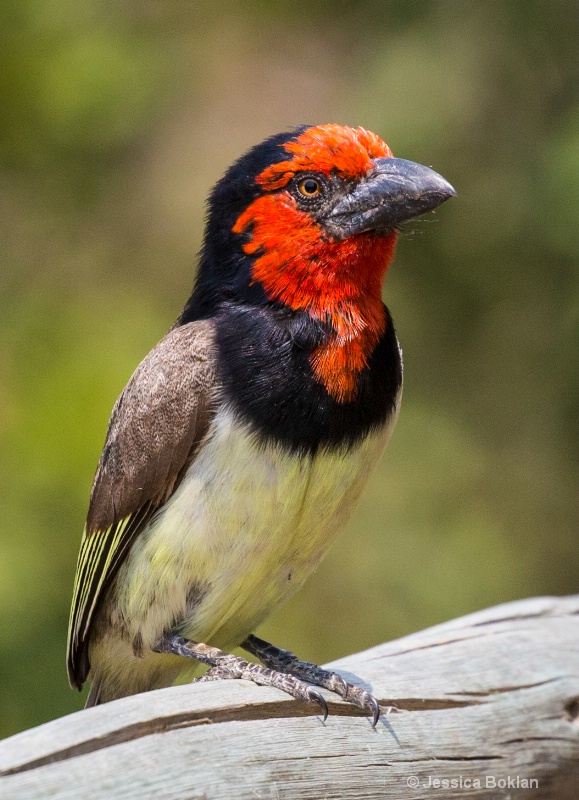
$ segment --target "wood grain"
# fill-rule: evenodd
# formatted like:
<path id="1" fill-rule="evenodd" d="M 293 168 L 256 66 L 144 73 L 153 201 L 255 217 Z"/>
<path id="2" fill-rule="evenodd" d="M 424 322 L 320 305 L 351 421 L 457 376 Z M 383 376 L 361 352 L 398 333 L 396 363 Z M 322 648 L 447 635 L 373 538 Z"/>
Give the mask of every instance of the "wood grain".
<path id="1" fill-rule="evenodd" d="M 325 798 L 501 798 L 579 798 L 579 596 L 564 598 L 538 598 L 507 604 L 462 618 L 340 660 L 330 665 L 346 677 L 369 688 L 383 704 L 394 708 L 375 728 L 355 710 L 325 691 L 331 715 L 324 725 L 315 707 L 299 703 L 275 690 L 239 681 L 190 685 L 155 691 L 82 711 L 0 742 L 0 799 L 5 800 L 79 800 L 149 800 L 255 800 L 321 800 Z"/>

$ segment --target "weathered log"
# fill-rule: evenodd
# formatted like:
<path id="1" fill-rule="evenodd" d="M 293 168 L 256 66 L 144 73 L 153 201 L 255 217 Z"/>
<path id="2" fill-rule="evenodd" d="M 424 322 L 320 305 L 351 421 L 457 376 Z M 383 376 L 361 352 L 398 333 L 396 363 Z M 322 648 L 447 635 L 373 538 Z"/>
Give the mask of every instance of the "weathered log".
<path id="1" fill-rule="evenodd" d="M 367 686 L 390 711 L 373 730 L 369 720 L 325 691 L 331 714 L 324 725 L 315 706 L 296 702 L 279 691 L 239 681 L 197 684 L 156 691 L 82 711 L 0 742 L 0 798 L 13 800 L 121 800 L 224 800 L 265 798 L 291 800 L 334 798 L 489 798 L 506 797 L 565 800 L 579 797 L 579 596 L 564 598 L 538 598 L 507 604 L 462 618 L 340 660 L 331 665 L 348 679 Z"/>

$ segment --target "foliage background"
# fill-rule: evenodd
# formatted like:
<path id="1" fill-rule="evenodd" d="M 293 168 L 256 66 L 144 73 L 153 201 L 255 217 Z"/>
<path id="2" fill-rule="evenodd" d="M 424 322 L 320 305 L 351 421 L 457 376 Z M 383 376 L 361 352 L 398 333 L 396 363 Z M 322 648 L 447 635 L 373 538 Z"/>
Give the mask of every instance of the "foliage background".
<path id="1" fill-rule="evenodd" d="M 575 0 L 307 0 L 245 0 L 184 3 L 177 0 L 2 0 L 0 26 L 0 234 L 0 736 L 81 708 L 82 698 L 67 688 L 64 665 L 66 627 L 75 562 L 92 477 L 112 404 L 138 362 L 171 324 L 189 294 L 208 189 L 235 157 L 266 135 L 299 123 L 338 122 L 369 127 L 384 137 L 397 155 L 431 164 L 457 187 L 460 197 L 406 230 L 384 291 L 406 354 L 404 409 L 393 440 L 353 520 L 313 580 L 263 627 L 262 635 L 320 662 L 488 605 L 524 596 L 577 591 L 578 472 L 579 162 L 579 6 Z"/>

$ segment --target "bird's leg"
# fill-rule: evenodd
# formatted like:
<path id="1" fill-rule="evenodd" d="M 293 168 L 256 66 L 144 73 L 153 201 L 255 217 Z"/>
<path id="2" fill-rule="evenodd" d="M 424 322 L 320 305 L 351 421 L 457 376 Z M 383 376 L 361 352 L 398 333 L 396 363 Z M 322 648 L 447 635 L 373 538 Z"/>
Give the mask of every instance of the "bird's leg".
<path id="1" fill-rule="evenodd" d="M 317 703 L 320 707 L 325 721 L 328 714 L 326 701 L 320 693 L 297 676 L 286 671 L 282 672 L 244 659 L 203 643 L 195 642 L 175 634 L 168 633 L 163 635 L 153 648 L 154 652 L 178 655 L 194 659 L 210 667 L 206 674 L 193 682 L 200 682 L 224 679 L 246 679 L 260 685 L 268 685 L 282 690 L 298 700 Z"/>
<path id="2" fill-rule="evenodd" d="M 376 699 L 365 690 L 345 681 L 339 674 L 325 670 L 313 663 L 300 660 L 291 652 L 275 646 L 251 634 L 242 642 L 241 647 L 261 660 L 265 666 L 273 670 L 294 676 L 299 679 L 335 692 L 345 700 L 371 714 L 374 727 L 377 723 L 380 715 L 380 708 Z"/>

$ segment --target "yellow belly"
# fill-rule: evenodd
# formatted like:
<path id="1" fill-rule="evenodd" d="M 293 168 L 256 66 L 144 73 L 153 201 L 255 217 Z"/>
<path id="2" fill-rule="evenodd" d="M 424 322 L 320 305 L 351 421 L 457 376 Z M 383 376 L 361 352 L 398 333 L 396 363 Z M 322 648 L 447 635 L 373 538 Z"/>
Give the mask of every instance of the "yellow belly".
<path id="1" fill-rule="evenodd" d="M 137 672 L 147 668 L 144 662 L 135 665 L 129 642 L 139 640 L 145 652 L 145 660 L 172 662 L 173 658 L 146 653 L 164 632 L 177 624 L 185 637 L 227 649 L 237 646 L 280 604 L 286 600 L 300 587 L 319 562 L 351 514 L 368 475 L 379 458 L 395 424 L 395 414 L 389 424 L 346 452 L 321 452 L 313 457 L 297 457 L 271 445 L 259 445 L 254 435 L 227 411 L 220 411 L 216 418 L 209 438 L 165 508 L 135 542 L 116 579 L 115 603 L 106 607 L 106 641 L 96 642 L 90 659 L 98 671 L 95 661 L 130 659 Z M 117 665 L 114 671 L 129 669 L 129 664 Z"/>

